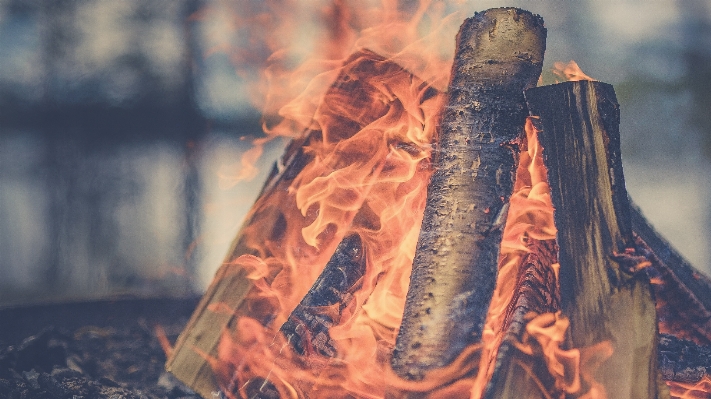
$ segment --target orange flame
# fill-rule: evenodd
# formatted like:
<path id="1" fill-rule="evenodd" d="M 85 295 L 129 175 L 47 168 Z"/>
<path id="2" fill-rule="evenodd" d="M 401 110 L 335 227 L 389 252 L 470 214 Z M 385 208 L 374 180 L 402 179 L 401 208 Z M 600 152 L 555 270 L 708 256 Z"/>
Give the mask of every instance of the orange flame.
<path id="1" fill-rule="evenodd" d="M 244 397 L 257 381 L 270 381 L 257 389 L 273 389 L 282 397 L 329 397 L 348 395 L 360 397 L 383 397 L 391 385 L 389 358 L 402 317 L 411 266 L 424 207 L 426 188 L 430 175 L 429 158 L 443 97 L 440 90 L 447 86 L 450 59 L 438 49 L 453 47 L 452 35 L 436 35 L 446 21 L 439 6 L 423 2 L 406 21 L 394 2 L 386 2 L 378 14 L 366 6 L 358 13 L 337 2 L 324 13 L 338 16 L 330 22 L 332 36 L 317 53 L 323 60 L 309 60 L 299 67 L 288 69 L 289 48 L 277 49 L 267 60 L 262 89 L 268 90 L 262 105 L 267 138 L 312 135 L 303 151 L 312 159 L 299 172 L 286 192 L 259 200 L 258 209 L 278 209 L 286 219 L 284 231 L 276 241 L 256 241 L 258 225 L 248 227 L 246 233 L 252 253 L 231 260 L 228 267 L 246 270 L 253 287 L 244 303 L 246 314 L 239 314 L 235 327 L 223 333 L 217 359 L 208 358 L 227 396 Z M 338 322 L 328 330 L 337 354 L 332 358 L 298 356 L 278 330 L 311 287 L 344 235 L 358 233 L 363 243 L 367 271 Z M 272 20 L 256 14 L 253 20 L 270 24 Z M 233 311 L 215 304 L 211 311 Z M 279 19 L 286 6 L 270 18 Z M 423 35 L 426 25 L 432 33 Z"/>
<path id="2" fill-rule="evenodd" d="M 557 76 L 565 81 L 576 81 L 585 80 L 594 81 L 597 79 L 594 79 L 585 74 L 574 60 L 572 60 L 567 63 L 559 62 L 555 62 L 554 65 L 553 73 Z"/>
<path id="3" fill-rule="evenodd" d="M 670 390 L 671 398 L 680 399 L 707 399 L 711 398 L 711 377 L 707 375 L 696 383 L 687 383 L 671 381 L 666 382 Z"/>
<path id="4" fill-rule="evenodd" d="M 525 125 L 526 145 L 520 154 L 515 183 L 501 245 L 499 268 L 496 288 L 493 295 L 482 336 L 483 349 L 476 383 L 472 391 L 472 398 L 477 399 L 481 397 L 485 387 L 493 372 L 497 353 L 502 341 L 506 310 L 514 295 L 518 272 L 524 255 L 529 251 L 526 244 L 529 239 L 545 240 L 555 239 L 556 231 L 553 218 L 553 209 L 546 171 L 541 154 L 542 148 L 539 143 L 532 119 L 528 118 Z"/>

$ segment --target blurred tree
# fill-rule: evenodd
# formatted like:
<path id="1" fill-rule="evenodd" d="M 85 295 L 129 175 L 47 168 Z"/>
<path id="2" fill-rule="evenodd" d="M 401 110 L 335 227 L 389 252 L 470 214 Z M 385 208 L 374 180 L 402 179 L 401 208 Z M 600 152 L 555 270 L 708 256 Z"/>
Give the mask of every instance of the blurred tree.
<path id="1" fill-rule="evenodd" d="M 683 25 L 682 29 L 683 35 L 684 57 L 687 70 L 685 76 L 685 85 L 692 97 L 692 108 L 690 112 L 690 121 L 701 135 L 704 153 L 711 160 L 711 6 L 707 0 L 679 0 L 678 4 L 682 15 Z"/>

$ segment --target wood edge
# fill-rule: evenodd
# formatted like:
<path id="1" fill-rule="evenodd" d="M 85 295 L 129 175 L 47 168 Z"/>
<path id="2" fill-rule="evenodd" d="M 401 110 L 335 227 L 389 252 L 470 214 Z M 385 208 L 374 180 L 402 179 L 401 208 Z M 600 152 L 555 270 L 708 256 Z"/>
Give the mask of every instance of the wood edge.
<path id="1" fill-rule="evenodd" d="M 228 327 L 235 317 L 233 314 L 212 312 L 206 308 L 213 303 L 223 302 L 231 309 L 237 309 L 244 299 L 252 285 L 245 275 L 245 271 L 241 268 L 230 272 L 230 265 L 224 264 L 218 271 L 215 278 L 208 291 L 203 297 L 193 313 L 191 318 L 176 342 L 174 348 L 165 365 L 166 370 L 204 397 L 211 398 L 211 393 L 219 390 L 208 360 L 202 356 L 199 351 L 208 356 L 216 357 L 218 347 L 222 334 Z"/>
<path id="2" fill-rule="evenodd" d="M 649 222 L 640 209 L 630 197 L 632 223 L 634 232 L 649 246 L 657 257 L 662 261 L 673 271 L 675 276 L 692 292 L 707 311 L 711 312 L 711 278 L 696 268 L 681 255 Z"/>

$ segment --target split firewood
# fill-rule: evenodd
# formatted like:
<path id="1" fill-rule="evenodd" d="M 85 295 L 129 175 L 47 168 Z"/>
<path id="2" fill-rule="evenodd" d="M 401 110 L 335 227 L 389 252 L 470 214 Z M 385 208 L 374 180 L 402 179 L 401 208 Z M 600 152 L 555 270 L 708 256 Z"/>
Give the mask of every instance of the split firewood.
<path id="1" fill-rule="evenodd" d="M 280 329 L 291 346 L 301 355 L 308 356 L 315 353 L 326 357 L 335 357 L 336 351 L 329 335 L 329 329 L 335 324 L 339 323 L 342 311 L 349 305 L 352 292 L 358 288 L 365 271 L 366 264 L 361 240 L 358 234 L 348 235 L 340 244 L 314 285 Z"/>
<path id="2" fill-rule="evenodd" d="M 635 250 L 629 203 L 624 183 L 619 146 L 619 106 L 612 86 L 600 82 L 580 81 L 535 88 L 526 91 L 526 100 L 530 113 L 536 120 L 550 187 L 559 248 L 559 275 L 562 313 L 571 320 L 564 349 L 578 349 L 581 354 L 582 392 L 605 389 L 608 398 L 657 398 L 669 395 L 658 386 L 656 314 L 649 279 L 641 269 L 645 266 L 643 259 Z M 488 397 L 503 397 L 492 393 Z"/>
<path id="3" fill-rule="evenodd" d="M 526 11 L 510 8 L 498 8 L 479 13 L 464 22 L 458 35 L 447 104 L 443 111 L 440 136 L 433 157 L 435 171 L 428 186 L 427 203 L 416 251 L 403 320 L 392 359 L 393 370 L 407 379 L 421 379 L 427 371 L 447 365 L 467 346 L 479 341 L 490 301 L 494 289 L 502 230 L 513 185 L 515 156 L 509 145 L 521 132 L 526 115 L 522 90 L 534 86 L 541 72 L 546 32 L 541 18 Z"/>
<path id="4" fill-rule="evenodd" d="M 651 261 L 651 267 L 645 269 L 652 282 L 652 286 L 657 304 L 657 309 L 660 332 L 674 335 L 682 339 L 689 339 L 702 345 L 711 346 L 711 280 L 692 266 L 662 237 L 654 229 L 644 217 L 639 209 L 633 206 L 631 214 L 632 218 L 632 224 L 638 249 L 642 253 Z"/>
<path id="5" fill-rule="evenodd" d="M 335 142 L 350 137 L 365 126 L 384 115 L 391 105 L 381 101 L 373 101 L 374 96 L 380 96 L 380 90 L 368 83 L 364 77 L 372 75 L 397 73 L 411 75 L 398 65 L 366 50 L 360 50 L 345 61 L 344 68 L 326 93 L 320 110 L 323 124 L 339 126 L 325 133 L 320 130 L 307 131 L 301 138 L 294 139 L 287 148 L 279 166 L 275 165 L 260 194 L 235 239 L 223 265 L 217 272 L 214 279 L 178 340 L 166 366 L 169 371 L 203 397 L 209 397 L 220 390 L 213 370 L 205 355 L 215 357 L 223 332 L 233 327 L 238 317 L 247 316 L 258 319 L 263 323 L 271 323 L 274 315 L 261 307 L 253 306 L 246 300 L 253 288 L 245 270 L 234 265 L 233 261 L 243 255 L 253 255 L 263 258 L 270 256 L 265 251 L 264 242 L 276 242 L 283 237 L 288 225 L 285 214 L 300 214 L 289 188 L 304 167 L 312 161 L 313 155 L 304 149 L 311 145 L 324 140 Z M 216 305 L 223 311 L 211 311 Z M 335 251 L 335 242 L 331 251 Z"/>

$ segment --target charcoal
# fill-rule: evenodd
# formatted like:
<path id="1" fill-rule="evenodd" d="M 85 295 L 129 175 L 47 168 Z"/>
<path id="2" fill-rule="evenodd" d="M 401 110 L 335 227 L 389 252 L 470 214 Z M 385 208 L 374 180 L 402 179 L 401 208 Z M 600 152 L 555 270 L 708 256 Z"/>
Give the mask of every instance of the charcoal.
<path id="1" fill-rule="evenodd" d="M 151 325 L 146 321 L 137 318 L 112 325 L 92 325 L 91 321 L 78 328 L 67 329 L 49 326 L 39 329 L 36 333 L 15 342 L 7 341 L 0 345 L 0 398 L 21 399 L 201 399 L 198 395 L 164 371 L 165 355 Z M 169 340 L 174 341 L 188 319 L 183 316 L 162 325 L 167 332 Z M 7 315 L 0 309 L 0 319 Z M 28 308 L 26 312 L 41 311 Z"/>

